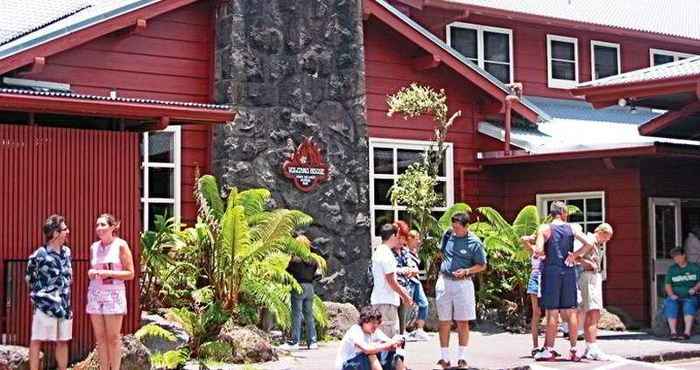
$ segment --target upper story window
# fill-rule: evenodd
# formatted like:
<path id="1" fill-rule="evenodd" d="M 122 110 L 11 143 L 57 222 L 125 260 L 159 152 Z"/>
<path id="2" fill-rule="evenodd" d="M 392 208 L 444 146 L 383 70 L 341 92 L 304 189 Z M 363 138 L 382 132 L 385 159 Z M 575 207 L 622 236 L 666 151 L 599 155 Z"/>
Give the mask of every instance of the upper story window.
<path id="1" fill-rule="evenodd" d="M 453 22 L 447 26 L 447 43 L 453 48 L 458 51 L 468 59 L 487 71 L 503 83 L 511 83 L 513 79 L 513 59 L 512 30 L 508 29 L 485 26 L 460 22 Z"/>
<path id="2" fill-rule="evenodd" d="M 593 80 L 607 77 L 619 74 L 621 70 L 620 61 L 620 45 L 615 43 L 611 43 L 599 41 L 591 41 L 591 64 L 592 78 Z"/>
<path id="3" fill-rule="evenodd" d="M 141 141 L 142 179 L 141 189 L 142 220 L 144 230 L 153 229 L 155 215 L 166 215 L 179 221 L 180 213 L 180 187 L 181 149 L 180 126 L 170 126 L 165 130 L 156 132 L 144 133 Z"/>
<path id="4" fill-rule="evenodd" d="M 575 87 L 578 83 L 579 79 L 578 64 L 578 44 L 576 38 L 553 35 L 547 35 L 547 52 L 548 74 L 548 87 L 566 89 Z"/>
<path id="5" fill-rule="evenodd" d="M 696 55 L 686 53 L 676 52 L 658 49 L 650 49 L 650 66 L 655 66 L 663 64 L 670 63 L 689 58 Z"/>

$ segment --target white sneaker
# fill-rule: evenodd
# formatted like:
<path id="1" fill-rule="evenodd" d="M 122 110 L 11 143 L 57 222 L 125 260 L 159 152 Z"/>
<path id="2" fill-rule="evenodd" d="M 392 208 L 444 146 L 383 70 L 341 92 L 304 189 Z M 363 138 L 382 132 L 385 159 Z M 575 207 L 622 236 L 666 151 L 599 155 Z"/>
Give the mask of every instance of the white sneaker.
<path id="1" fill-rule="evenodd" d="M 417 329 L 411 333 L 414 338 L 418 341 L 429 341 L 431 338 L 431 336 L 426 332 L 422 329 Z"/>
<path id="2" fill-rule="evenodd" d="M 285 351 L 295 351 L 299 350 L 299 346 L 297 342 L 297 344 L 293 344 L 285 343 L 281 345 L 278 348 Z"/>
<path id="3" fill-rule="evenodd" d="M 542 349 L 542 350 L 538 352 L 533 356 L 536 362 L 537 361 L 552 361 L 556 359 L 556 357 L 549 349 L 545 348 Z"/>
<path id="4" fill-rule="evenodd" d="M 587 349 L 586 358 L 591 360 L 598 361 L 604 361 L 608 360 L 608 356 L 599 348 L 597 347 L 593 347 L 589 349 Z"/>
<path id="5" fill-rule="evenodd" d="M 311 343 L 308 348 L 311 350 L 314 350 L 319 348 L 319 345 L 315 342 L 313 343 Z"/>

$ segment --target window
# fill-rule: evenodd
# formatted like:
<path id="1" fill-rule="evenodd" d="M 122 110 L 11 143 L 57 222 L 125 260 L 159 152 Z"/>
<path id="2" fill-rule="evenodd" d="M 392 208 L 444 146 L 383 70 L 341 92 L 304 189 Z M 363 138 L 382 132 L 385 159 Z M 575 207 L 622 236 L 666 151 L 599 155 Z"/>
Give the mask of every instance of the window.
<path id="1" fill-rule="evenodd" d="M 598 41 L 591 41 L 591 62 L 592 80 L 603 78 L 619 74 L 621 70 L 620 61 L 620 45 L 618 44 Z"/>
<path id="2" fill-rule="evenodd" d="M 474 63 L 485 70 L 504 83 L 511 83 L 513 79 L 512 47 L 512 30 L 485 26 L 459 22 L 455 22 L 447 25 L 447 43 L 452 47 Z"/>
<path id="3" fill-rule="evenodd" d="M 142 196 L 141 201 L 142 220 L 144 230 L 153 229 L 155 216 L 167 214 L 168 217 L 174 217 L 179 220 L 180 214 L 180 152 L 181 148 L 180 139 L 180 126 L 170 126 L 164 131 L 144 133 L 141 144 L 142 175 L 141 192 Z"/>
<path id="4" fill-rule="evenodd" d="M 538 206 L 542 215 L 549 215 L 549 208 L 552 202 L 557 201 L 563 201 L 568 205 L 573 205 L 577 207 L 581 210 L 580 214 L 569 215 L 569 222 L 581 224 L 585 232 L 592 232 L 600 223 L 605 222 L 605 215 L 604 192 L 598 190 L 597 192 L 575 193 L 549 194 L 538 194 L 536 198 Z"/>
<path id="5" fill-rule="evenodd" d="M 658 49 L 650 49 L 650 66 L 655 66 L 663 64 L 670 63 L 689 58 L 696 55 L 686 53 L 676 52 Z"/>
<path id="6" fill-rule="evenodd" d="M 578 54 L 577 39 L 568 37 L 552 35 L 547 35 L 548 81 L 548 87 L 553 88 L 561 88 L 566 89 L 575 87 L 578 83 L 579 79 L 578 66 Z"/>
<path id="7" fill-rule="evenodd" d="M 393 206 L 387 192 L 401 173 L 405 172 L 409 165 L 419 159 L 421 155 L 433 142 L 423 141 L 411 141 L 371 138 L 369 158 L 370 162 L 370 201 L 371 223 L 374 236 L 378 235 L 377 230 L 381 225 L 400 219 L 410 221 L 405 206 Z M 452 144 L 448 143 L 443 165 L 440 168 L 436 191 L 443 195 L 443 204 L 433 209 L 435 217 L 439 217 L 447 208 L 453 204 L 453 151 Z"/>

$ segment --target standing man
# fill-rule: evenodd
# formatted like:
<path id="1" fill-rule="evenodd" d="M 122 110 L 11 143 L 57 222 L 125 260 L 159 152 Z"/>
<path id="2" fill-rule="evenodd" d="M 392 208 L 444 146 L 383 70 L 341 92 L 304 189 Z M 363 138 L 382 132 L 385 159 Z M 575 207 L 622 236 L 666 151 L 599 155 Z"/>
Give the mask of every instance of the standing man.
<path id="1" fill-rule="evenodd" d="M 68 341 L 72 339 L 72 328 L 71 291 L 72 278 L 71 255 L 70 249 L 64 245 L 70 232 L 63 217 L 58 215 L 50 215 L 42 227 L 46 243 L 38 248 L 29 258 L 25 277 L 30 289 L 30 296 L 33 308 L 30 349 L 30 370 L 39 370 L 40 350 L 42 342 L 55 342 L 55 355 L 59 370 L 66 370 L 68 362 Z"/>
<path id="2" fill-rule="evenodd" d="M 398 229 L 395 225 L 389 224 L 384 224 L 380 230 L 380 235 L 382 239 L 382 244 L 377 247 L 372 257 L 372 270 L 374 286 L 371 293 L 370 302 L 381 314 L 383 320 L 380 327 L 381 331 L 391 338 L 399 333 L 399 327 L 398 308 L 402 300 L 409 306 L 413 304 L 412 299 L 405 288 L 399 285 L 397 278 L 397 262 L 391 249 L 401 248 L 398 236 Z"/>
<path id="3" fill-rule="evenodd" d="M 546 313 L 547 324 L 544 348 L 534 355 L 535 360 L 540 361 L 554 360 L 558 355 L 553 349 L 559 314 L 568 324 L 569 332 L 574 334 L 569 336 L 570 344 L 570 360 L 579 362 L 580 358 L 576 353 L 578 319 L 576 310 L 578 305 L 577 298 L 578 291 L 577 284 L 577 278 L 574 263 L 575 259 L 587 253 L 593 247 L 581 230 L 566 222 L 568 214 L 566 204 L 557 200 L 550 205 L 550 214 L 553 220 L 550 224 L 540 226 L 537 231 L 535 251 L 536 253 L 545 255 L 544 267 L 542 273 L 541 300 Z M 578 240 L 584 245 L 579 251 L 574 252 L 574 239 Z"/>
<path id="4" fill-rule="evenodd" d="M 449 353 L 449 343 L 450 329 L 453 319 L 457 324 L 459 347 L 457 366 L 461 368 L 467 368 L 466 353 L 469 337 L 469 326 L 468 321 L 476 319 L 475 294 L 472 276 L 486 268 L 486 255 L 482 242 L 472 233 L 468 231 L 469 217 L 466 213 L 456 213 L 451 217 L 452 228 L 444 234 L 441 245 L 442 262 L 438 279 L 435 286 L 437 308 L 439 321 L 439 335 L 441 351 L 441 357 L 437 364 L 445 368 L 450 368 Z"/>

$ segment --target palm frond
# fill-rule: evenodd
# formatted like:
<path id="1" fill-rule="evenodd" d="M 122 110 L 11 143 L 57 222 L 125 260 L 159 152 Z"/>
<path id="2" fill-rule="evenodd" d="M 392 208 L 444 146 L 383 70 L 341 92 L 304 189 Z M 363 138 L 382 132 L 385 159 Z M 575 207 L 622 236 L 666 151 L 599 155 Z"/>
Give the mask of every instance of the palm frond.
<path id="1" fill-rule="evenodd" d="M 519 236 L 530 235 L 534 233 L 537 229 L 540 224 L 540 218 L 538 208 L 532 205 L 530 205 L 523 208 L 518 214 L 513 222 L 512 226 L 515 232 Z"/>
<path id="2" fill-rule="evenodd" d="M 195 192 L 195 197 L 199 206 L 199 215 L 208 222 L 219 220 L 225 210 L 225 206 L 219 192 L 219 188 L 215 177 L 210 175 L 204 175 L 197 180 L 197 184 Z"/>
<path id="3" fill-rule="evenodd" d="M 470 206 L 465 203 L 456 203 L 447 209 L 437 222 L 441 230 L 440 234 L 445 232 L 451 225 L 451 219 L 454 214 L 459 213 L 465 213 L 469 214 L 472 210 Z"/>

